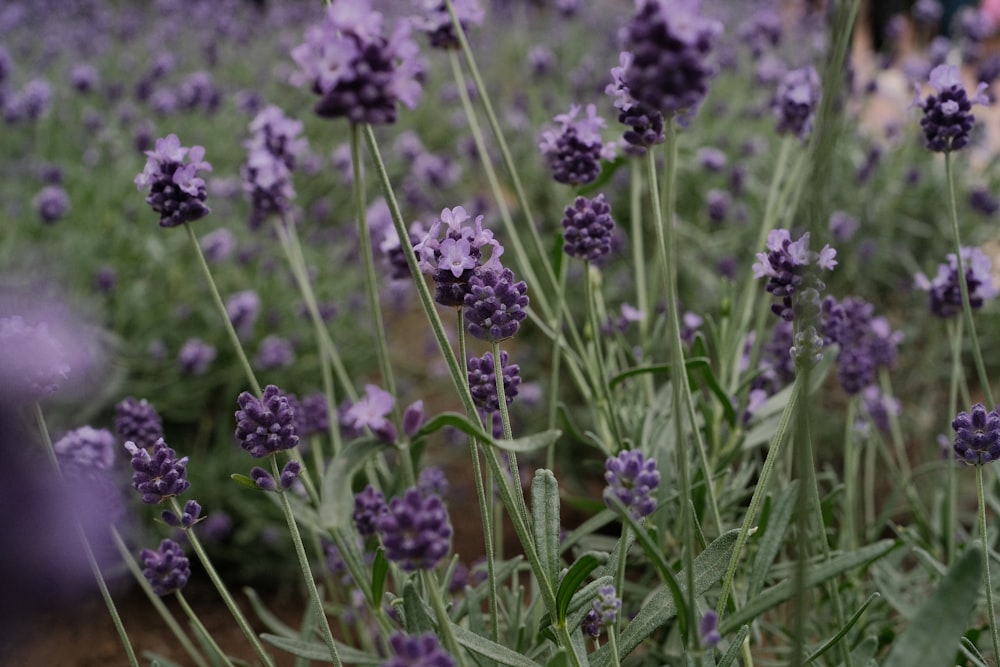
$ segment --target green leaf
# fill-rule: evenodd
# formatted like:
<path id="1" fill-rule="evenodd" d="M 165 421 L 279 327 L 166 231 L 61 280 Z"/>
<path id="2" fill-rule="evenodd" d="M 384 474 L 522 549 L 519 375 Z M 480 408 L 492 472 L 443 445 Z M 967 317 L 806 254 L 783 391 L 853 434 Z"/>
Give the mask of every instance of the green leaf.
<path id="1" fill-rule="evenodd" d="M 705 383 L 710 392 L 716 396 L 729 424 L 736 424 L 736 414 L 728 393 L 722 387 L 712 371 L 709 359 L 702 357 L 695 357 L 685 360 L 685 367 L 687 376 L 692 388 L 696 388 L 695 380 L 700 377 Z M 613 387 L 631 377 L 651 373 L 666 372 L 670 371 L 670 364 L 651 364 L 643 366 L 632 368 L 612 377 L 609 383 L 609 387 Z"/>
<path id="2" fill-rule="evenodd" d="M 897 542 L 893 540 L 883 540 L 854 551 L 840 554 L 824 562 L 810 565 L 806 573 L 806 587 L 810 588 L 848 571 L 867 564 L 884 556 L 897 546 Z M 735 612 L 721 623 L 719 630 L 723 635 L 733 631 L 744 623 L 750 622 L 768 610 L 792 598 L 795 593 L 795 578 L 789 578 L 774 586 L 765 590 L 757 596 L 748 600 L 746 606 Z"/>
<path id="3" fill-rule="evenodd" d="M 403 595 L 403 605 L 405 620 L 405 627 L 408 634 L 418 634 L 433 631 L 433 624 L 421 600 L 418 592 L 412 580 L 408 580 L 404 586 Z"/>
<path id="4" fill-rule="evenodd" d="M 730 646 L 717 665 L 717 667 L 728 667 L 734 663 L 741 650 L 741 646 L 745 640 L 749 632 L 749 626 L 743 625 L 736 635 L 731 640 Z"/>
<path id="5" fill-rule="evenodd" d="M 350 442 L 333 460 L 328 467 L 322 481 L 319 517 L 322 526 L 328 528 L 345 528 L 350 526 L 350 518 L 353 508 L 352 479 L 354 475 L 369 458 L 393 445 L 375 438 L 364 438 Z"/>
<path id="6" fill-rule="evenodd" d="M 519 453 L 527 453 L 548 447 L 561 437 L 562 432 L 554 429 L 511 440 L 497 440 L 493 438 L 483 430 L 480 424 L 472 420 L 465 415 L 453 412 L 446 412 L 437 415 L 428 420 L 414 438 L 424 437 L 447 426 L 454 428 L 484 443 L 489 443 L 504 450 Z"/>
<path id="7" fill-rule="evenodd" d="M 461 626 L 452 623 L 451 627 L 457 641 L 469 651 L 485 658 L 490 659 L 501 665 L 507 665 L 511 667 L 540 667 L 539 664 L 521 654 L 474 633 Z"/>
<path id="8" fill-rule="evenodd" d="M 870 664 L 874 664 L 873 659 L 878 649 L 879 643 L 877 637 L 870 636 L 863 639 L 851 653 L 851 664 L 857 666 L 866 666 Z M 841 661 L 840 666 L 845 665 Z"/>
<path id="9" fill-rule="evenodd" d="M 261 490 L 251 478 L 245 475 L 234 473 L 229 476 L 234 481 L 246 488 L 257 491 Z"/>
<path id="10" fill-rule="evenodd" d="M 389 563 L 385 556 L 384 550 L 381 546 L 376 549 L 375 558 L 372 567 L 372 599 L 376 601 L 382 600 L 385 587 L 385 582 L 389 567 Z"/>
<path id="11" fill-rule="evenodd" d="M 290 654 L 321 662 L 332 662 L 330 652 L 325 644 L 280 636 L 267 633 L 263 633 L 260 638 L 274 646 Z M 335 640 L 338 655 L 343 663 L 355 665 L 378 665 L 383 662 L 384 658 L 364 652 Z"/>
<path id="12" fill-rule="evenodd" d="M 535 473 L 531 488 L 532 498 L 532 526 L 535 544 L 542 567 L 546 570 L 550 581 L 557 581 L 560 569 L 560 549 L 559 544 L 560 522 L 560 503 L 558 483 L 552 472 L 546 469 L 539 469 Z"/>
<path id="13" fill-rule="evenodd" d="M 803 662 L 803 665 L 809 664 L 818 658 L 834 646 L 842 639 L 859 620 L 862 615 L 869 605 L 881 596 L 877 591 L 869 596 L 848 622 L 837 633 L 814 652 Z"/>
<path id="14" fill-rule="evenodd" d="M 555 652 L 547 662 L 545 667 L 570 667 L 567 652 L 561 648 Z"/>
<path id="15" fill-rule="evenodd" d="M 677 613 L 672 594 L 665 585 L 657 588 L 647 597 L 640 611 L 623 630 L 618 642 L 619 658 L 624 658 L 643 641 L 659 628 L 672 619 Z M 701 595 L 718 582 L 722 576 L 731 557 L 739 530 L 734 529 L 720 536 L 695 558 L 694 566 L 695 582 L 695 595 Z M 611 660 L 609 646 L 605 644 L 591 655 L 590 667 L 609 667 Z M 680 582 L 686 580 L 683 571 L 676 576 Z"/>
<path id="16" fill-rule="evenodd" d="M 562 431 L 556 429 L 552 429 L 519 438 L 510 440 L 501 439 L 499 440 L 490 440 L 495 446 L 503 450 L 516 453 L 526 453 L 535 451 L 546 448 L 555 443 L 562 435 Z"/>
<path id="17" fill-rule="evenodd" d="M 292 638 L 296 637 L 298 634 L 295 630 L 283 622 L 266 607 L 254 589 L 249 587 L 244 587 L 242 590 L 250 602 L 252 608 L 257 617 L 267 629 L 281 636 Z"/>
<path id="18" fill-rule="evenodd" d="M 924 602 L 909 625 L 897 638 L 883 667 L 910 667 L 914 665 L 926 665 L 930 667 L 953 664 L 958 645 L 981 589 L 983 569 L 982 553 L 978 546 L 972 543 L 953 565 L 929 599 Z"/>
<path id="19" fill-rule="evenodd" d="M 593 553 L 588 552 L 580 556 L 570 568 L 560 583 L 556 597 L 557 623 L 561 624 L 565 623 L 567 610 L 571 600 L 579 587 L 586 579 L 602 562 L 600 558 Z"/>
<path id="20" fill-rule="evenodd" d="M 762 590 L 767 575 L 780 549 L 791 521 L 796 504 L 798 480 L 793 480 L 779 492 L 775 491 L 770 494 L 770 506 L 766 516 L 766 523 L 763 527 L 763 535 L 758 531 L 758 548 L 752 564 L 747 591 L 747 598 L 753 598 Z"/>

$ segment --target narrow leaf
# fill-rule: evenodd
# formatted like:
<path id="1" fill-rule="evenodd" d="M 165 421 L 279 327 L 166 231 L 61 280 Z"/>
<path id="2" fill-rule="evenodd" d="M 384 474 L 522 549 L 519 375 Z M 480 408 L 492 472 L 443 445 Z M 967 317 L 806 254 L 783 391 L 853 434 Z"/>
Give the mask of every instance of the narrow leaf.
<path id="1" fill-rule="evenodd" d="M 560 583 L 556 596 L 557 624 L 565 623 L 567 610 L 570 602 L 579 587 L 592 571 L 601 565 L 602 560 L 592 553 L 585 553 L 572 565 Z"/>
<path id="2" fill-rule="evenodd" d="M 405 627 L 408 634 L 414 635 L 432 631 L 434 627 L 412 580 L 408 580 L 404 587 L 403 594 L 403 605 L 405 620 Z"/>
<path id="3" fill-rule="evenodd" d="M 848 622 L 831 638 L 805 660 L 803 664 L 809 664 L 818 658 L 830 649 L 848 633 L 853 626 L 857 623 L 861 616 L 870 604 L 880 597 L 880 593 L 876 592 L 869 596 Z"/>
<path id="4" fill-rule="evenodd" d="M 749 626 L 744 625 L 731 640 L 730 647 L 718 663 L 716 667 L 730 667 L 735 661 L 741 650 L 741 646 L 749 633 Z"/>
<path id="5" fill-rule="evenodd" d="M 264 633 L 260 637 L 268 643 L 288 653 L 315 661 L 331 663 L 332 659 L 329 650 L 325 644 Z M 338 654 L 343 663 L 355 665 L 378 665 L 383 662 L 384 658 L 364 652 L 339 642 L 335 641 Z"/>
<path id="6" fill-rule="evenodd" d="M 501 665 L 506 665 L 510 667 L 540 667 L 538 663 L 502 645 L 495 643 L 460 626 L 452 623 L 451 627 L 458 643 L 473 653 L 492 660 Z"/>
<path id="7" fill-rule="evenodd" d="M 770 494 L 770 510 L 767 516 L 767 522 L 762 534 L 758 531 L 758 548 L 750 571 L 747 593 L 747 598 L 753 598 L 762 590 L 767 575 L 780 549 L 790 524 L 796 504 L 798 480 L 793 480 L 779 492 L 775 491 Z"/>
<path id="8" fill-rule="evenodd" d="M 385 587 L 385 582 L 389 567 L 389 563 L 385 556 L 384 549 L 380 546 L 376 551 L 374 561 L 372 567 L 372 599 L 379 602 L 382 598 Z"/>
<path id="9" fill-rule="evenodd" d="M 296 631 L 282 621 L 268 609 L 254 589 L 249 587 L 244 587 L 243 592 L 247 597 L 255 614 L 265 627 L 274 633 L 286 637 L 292 638 L 298 635 Z"/>
<path id="10" fill-rule="evenodd" d="M 863 639 L 851 653 L 851 661 L 852 665 L 861 666 L 866 666 L 870 664 L 875 664 L 873 659 L 878 649 L 879 643 L 877 637 L 870 636 Z M 845 665 L 841 661 L 840 666 Z"/>
<path id="11" fill-rule="evenodd" d="M 259 491 L 260 489 L 252 479 L 248 476 L 236 473 L 234 473 L 229 476 L 235 482 L 244 487 L 252 490 Z"/>
<path id="12" fill-rule="evenodd" d="M 554 444 L 562 435 L 562 431 L 556 429 L 552 429 L 515 439 L 509 440 L 502 439 L 496 440 L 487 440 L 497 447 L 503 450 L 516 453 L 526 453 L 535 451 L 546 448 Z"/>
<path id="13" fill-rule="evenodd" d="M 325 472 L 322 482 L 319 516 L 321 524 L 327 528 L 345 528 L 350 526 L 350 516 L 353 508 L 352 483 L 353 476 L 370 457 L 392 446 L 391 444 L 374 438 L 365 438 L 350 442 L 332 461 Z"/>
<path id="14" fill-rule="evenodd" d="M 559 489 L 556 479 L 550 470 L 541 469 L 536 471 L 531 487 L 532 499 L 532 524 L 536 549 L 543 567 L 548 573 L 550 581 L 557 581 L 560 569 L 560 548 L 559 544 L 560 524 L 560 508 Z"/>
<path id="15" fill-rule="evenodd" d="M 484 431 L 480 424 L 472 420 L 465 415 L 453 412 L 447 412 L 436 415 L 427 421 L 414 438 L 419 438 L 435 432 L 447 426 L 461 431 L 467 435 L 484 443 L 489 443 L 504 450 L 519 453 L 526 453 L 546 448 L 556 442 L 561 437 L 562 432 L 556 429 L 550 430 L 511 440 L 496 440 Z"/>
<path id="16" fill-rule="evenodd" d="M 981 549 L 973 543 L 953 565 L 930 598 L 926 600 L 905 630 L 895 641 L 884 667 L 910 667 L 914 665 L 951 665 L 982 585 L 983 562 Z"/>

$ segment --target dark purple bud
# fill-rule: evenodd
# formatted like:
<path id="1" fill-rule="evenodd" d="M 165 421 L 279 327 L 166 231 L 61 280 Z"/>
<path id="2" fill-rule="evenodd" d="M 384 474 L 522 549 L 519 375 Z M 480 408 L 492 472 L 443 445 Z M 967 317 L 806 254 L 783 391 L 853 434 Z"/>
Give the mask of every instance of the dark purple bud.
<path id="1" fill-rule="evenodd" d="M 417 433 L 423 424 L 425 418 L 423 400 L 418 400 L 408 406 L 405 410 L 402 417 L 402 430 L 406 436 L 411 437 Z"/>
<path id="2" fill-rule="evenodd" d="M 297 460 L 292 460 L 287 462 L 280 473 L 279 482 L 281 487 L 286 490 L 292 487 L 300 475 L 302 468 L 301 463 Z"/>
<path id="3" fill-rule="evenodd" d="M 277 487 L 276 483 L 271 473 L 260 467 L 256 466 L 251 469 L 250 476 L 256 485 L 258 489 L 265 491 L 274 491 Z"/>

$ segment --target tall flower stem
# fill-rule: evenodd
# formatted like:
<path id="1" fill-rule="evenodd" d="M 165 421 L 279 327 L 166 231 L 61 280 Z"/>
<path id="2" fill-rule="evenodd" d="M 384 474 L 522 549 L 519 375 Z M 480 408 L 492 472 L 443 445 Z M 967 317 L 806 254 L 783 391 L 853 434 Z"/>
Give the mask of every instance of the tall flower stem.
<path id="1" fill-rule="evenodd" d="M 258 397 L 262 395 L 262 390 L 244 350 L 238 335 L 227 313 L 225 306 L 194 231 L 189 223 L 184 223 L 184 227 L 194 248 L 199 264 L 208 284 L 212 298 L 221 316 L 229 338 L 235 352 L 246 375 L 247 380 L 254 393 Z"/>
<path id="2" fill-rule="evenodd" d="M 179 604 L 192 624 L 208 644 L 222 664 L 228 667 L 233 667 L 233 664 L 228 657 L 205 627 L 180 590 L 176 590 L 174 594 Z"/>
<path id="3" fill-rule="evenodd" d="M 184 530 L 188 541 L 226 606 L 263 664 L 269 667 L 275 667 L 272 659 L 266 652 L 263 646 L 213 565 L 208 555 L 193 529 L 188 528 Z M 183 512 L 179 502 L 175 496 L 168 500 L 175 515 L 181 516 Z"/>
<path id="4" fill-rule="evenodd" d="M 73 517 L 73 524 L 84 551 L 87 562 L 98 586 L 100 593 L 124 648 L 131 667 L 138 667 L 139 663 L 119 613 L 108 588 L 102 572 L 94 554 L 90 542 L 74 508 L 70 507 Z M 62 480 L 63 476 L 42 409 L 39 403 L 35 403 L 35 413 L 36 423 L 47 455 L 56 475 Z"/>
<path id="5" fill-rule="evenodd" d="M 991 388 L 986 371 L 978 338 L 975 327 L 967 282 L 965 263 L 963 259 L 953 173 L 952 152 L 946 152 L 945 157 L 945 162 L 949 209 L 958 270 L 963 312 L 971 343 L 973 356 L 980 384 L 988 402 L 991 407 L 995 405 Z"/>
<path id="6" fill-rule="evenodd" d="M 324 608 L 322 599 L 319 594 L 299 530 L 286 491 L 281 489 L 278 493 L 295 552 L 299 562 L 306 588 L 317 615 L 319 627 L 333 663 L 338 667 L 342 666 L 331 629 Z M 272 474 L 276 480 L 281 478 L 276 456 L 271 455 L 271 462 Z"/>
<path id="7" fill-rule="evenodd" d="M 430 600 L 438 622 L 439 633 L 443 640 L 444 645 L 454 658 L 458 667 L 466 667 L 465 654 L 458 643 L 451 625 L 451 621 L 444 604 L 442 590 L 435 574 L 432 570 L 420 570 L 420 577 L 424 587 L 425 594 Z"/>
<path id="8" fill-rule="evenodd" d="M 993 590 L 990 571 L 990 548 L 987 529 L 986 508 L 983 474 L 983 465 L 979 463 L 976 467 L 976 479 L 978 498 L 978 514 L 980 535 L 983 547 L 984 572 L 988 618 L 995 659 L 1000 660 L 1000 630 L 997 625 L 996 614 L 993 597 Z"/>
<path id="9" fill-rule="evenodd" d="M 622 525 L 621 536 L 619 542 L 619 548 L 617 565 L 614 582 L 615 590 L 622 592 L 624 591 L 624 585 L 628 547 L 628 538 L 629 524 L 623 520 Z M 618 630 L 621 625 L 621 618 L 622 614 L 617 614 L 615 618 L 615 622 L 608 628 L 609 634 L 614 630 Z M 618 594 L 623 596 L 623 593 Z"/>
<path id="10" fill-rule="evenodd" d="M 604 351 L 601 342 L 602 338 L 600 324 L 597 309 L 597 287 L 600 277 L 600 270 L 587 262 L 586 266 L 585 287 L 585 297 L 593 352 L 594 368 L 591 373 L 595 387 L 596 398 L 607 425 L 604 430 L 612 437 L 614 442 L 622 442 L 622 435 L 608 382 L 610 378 L 608 373 Z"/>
<path id="11" fill-rule="evenodd" d="M 497 388 L 497 393 L 502 427 L 504 438 L 509 440 L 513 438 L 510 422 L 509 412 L 503 380 L 503 370 L 501 360 L 501 351 L 498 342 L 492 342 L 492 349 L 494 360 L 494 372 Z M 522 513 L 524 524 L 530 524 L 530 518 L 521 487 L 520 471 L 515 452 L 508 451 L 507 456 L 512 483 L 517 491 L 516 496 L 518 510 Z"/>
<path id="12" fill-rule="evenodd" d="M 958 498 L 956 477 L 957 473 L 955 456 L 953 447 L 948 446 L 946 450 L 946 505 L 944 530 L 946 561 L 949 565 L 953 562 L 956 555 L 957 510 Z M 958 395 L 962 377 L 961 351 L 962 331 L 962 320 L 953 320 L 948 322 L 949 339 L 951 343 L 952 361 L 951 377 L 949 391 L 949 405 L 947 414 L 954 415 L 958 413 Z"/>
<path id="13" fill-rule="evenodd" d="M 843 478 L 844 482 L 843 515 L 844 527 L 841 533 L 841 547 L 848 551 L 857 548 L 857 531 L 856 522 L 858 499 L 860 460 L 859 444 L 854 434 L 855 420 L 858 398 L 854 395 L 848 402 L 844 423 L 843 462 Z"/>

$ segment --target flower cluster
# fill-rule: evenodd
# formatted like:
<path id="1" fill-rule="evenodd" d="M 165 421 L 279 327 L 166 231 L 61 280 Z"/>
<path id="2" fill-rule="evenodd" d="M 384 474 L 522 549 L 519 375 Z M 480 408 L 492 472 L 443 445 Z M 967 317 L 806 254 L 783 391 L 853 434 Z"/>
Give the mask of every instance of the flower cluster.
<path id="1" fill-rule="evenodd" d="M 973 104 L 989 104 L 984 92 L 988 86 L 984 83 L 980 83 L 971 99 L 961 84 L 959 68 L 953 65 L 939 65 L 930 72 L 929 84 L 937 94 L 931 94 L 920 101 L 918 88 L 915 104 L 924 111 L 920 123 L 923 129 L 926 148 L 936 152 L 948 152 L 960 149 L 967 145 L 976 118 L 970 111 Z"/>
<path id="2" fill-rule="evenodd" d="M 818 297 L 818 293 L 826 287 L 815 275 L 815 269 L 832 270 L 836 265 L 836 250 L 827 245 L 818 253 L 809 250 L 809 234 L 806 233 L 796 241 L 792 241 L 789 231 L 785 229 L 775 229 L 768 234 L 767 253 L 756 253 L 757 261 L 752 267 L 754 278 L 768 277 L 766 290 L 781 301 L 772 305 L 771 311 L 788 321 L 794 320 L 798 314 L 793 299 L 796 294 L 811 290 L 810 296 Z"/>
<path id="3" fill-rule="evenodd" d="M 634 57 L 624 73 L 624 79 L 633 98 L 653 109 L 670 116 L 696 110 L 707 94 L 709 80 L 715 73 L 715 68 L 709 61 L 715 38 L 723 30 L 720 22 L 701 16 L 698 0 L 638 0 L 636 13 L 625 29 L 626 45 Z"/>
<path id="4" fill-rule="evenodd" d="M 180 516 L 170 510 L 164 510 L 161 515 L 161 519 L 168 525 L 185 529 L 190 528 L 201 519 L 202 506 L 196 501 L 190 500 L 185 503 Z"/>
<path id="5" fill-rule="evenodd" d="M 31 325 L 20 315 L 0 318 L 0 398 L 11 404 L 29 404 L 51 396 L 57 392 L 61 383 L 69 377 L 70 369 L 64 349 L 45 323 Z"/>
<path id="6" fill-rule="evenodd" d="M 477 271 L 485 269 L 499 270 L 501 266 L 499 259 L 504 250 L 501 244 L 494 239 L 492 231 L 483 227 L 483 216 L 477 216 L 473 225 L 462 224 L 471 219 L 462 205 L 451 209 L 443 209 L 439 218 L 433 222 L 427 232 L 414 246 L 421 272 L 432 275 L 435 283 L 435 301 L 444 306 L 461 307 L 469 290 L 469 281 Z M 484 261 L 483 250 L 487 246 L 491 247 L 489 258 Z M 443 223 L 446 227 L 443 239 L 439 239 Z"/>
<path id="7" fill-rule="evenodd" d="M 455 667 L 455 659 L 443 649 L 434 633 L 430 632 L 415 636 L 411 636 L 397 632 L 392 635 L 389 641 L 394 655 L 383 662 L 380 667 Z"/>
<path id="8" fill-rule="evenodd" d="M 191 484 L 186 479 L 188 456 L 178 459 L 175 451 L 160 438 L 154 443 L 152 454 L 130 441 L 125 442 L 124 446 L 131 456 L 131 466 L 133 470 L 132 486 L 142 495 L 142 501 L 147 504 L 158 504 L 187 490 Z"/>
<path id="9" fill-rule="evenodd" d="M 174 227 L 197 220 L 207 215 L 211 211 L 205 203 L 207 196 L 205 181 L 197 175 L 199 171 L 212 171 L 212 166 L 204 160 L 205 150 L 202 146 L 183 147 L 175 133 L 157 140 L 153 151 L 146 151 L 147 159 L 144 169 L 134 180 L 139 190 L 150 189 L 146 201 L 154 211 L 160 215 L 160 227 Z"/>
<path id="10" fill-rule="evenodd" d="M 842 387 L 848 394 L 857 394 L 874 383 L 876 370 L 880 367 L 889 368 L 895 363 L 896 349 L 902 337 L 902 332 L 893 332 L 886 318 L 874 316 L 874 306 L 859 298 L 848 298 L 838 302 L 832 297 L 827 297 L 823 303 L 823 335 L 825 344 L 837 344 L 840 349 L 837 359 L 839 380 Z"/>
<path id="11" fill-rule="evenodd" d="M 383 15 L 371 9 L 369 0 L 339 0 L 329 5 L 325 21 L 308 29 L 305 35 L 305 42 L 294 49 L 291 54 L 300 69 L 292 77 L 293 84 L 309 86 L 320 98 L 314 108 L 316 114 L 325 118 L 346 117 L 351 123 L 390 124 L 395 122 L 397 100 L 411 109 L 415 106 L 421 91 L 423 68 L 417 57 L 417 46 L 410 38 L 409 22 L 400 22 L 389 39 L 383 36 Z"/>
<path id="12" fill-rule="evenodd" d="M 116 445 L 114 436 L 108 429 L 96 429 L 90 426 L 83 426 L 68 432 L 53 444 L 54 451 L 64 469 L 68 467 L 85 471 L 108 470 L 114 465 L 114 450 Z"/>
<path id="13" fill-rule="evenodd" d="M 423 14 L 415 20 L 415 27 L 429 36 L 430 44 L 433 48 L 448 49 L 456 49 L 460 48 L 460 42 L 444 0 L 422 0 Z M 484 17 L 484 12 L 476 0 L 453 0 L 452 5 L 463 32 L 473 25 L 480 25 Z"/>
<path id="14" fill-rule="evenodd" d="M 553 177 L 558 182 L 571 185 L 582 185 L 594 181 L 600 173 L 600 161 L 602 157 L 610 157 L 610 153 L 605 150 L 599 130 L 607 126 L 605 121 L 598 116 L 595 105 L 591 104 L 586 107 L 586 117 L 577 119 L 581 110 L 581 106 L 573 104 L 568 113 L 557 115 L 554 120 L 560 125 L 558 130 L 550 129 L 544 131 L 538 147 L 547 162 Z"/>
<path id="15" fill-rule="evenodd" d="M 185 586 L 191 574 L 188 560 L 182 547 L 177 543 L 169 539 L 163 539 L 157 550 L 143 549 L 139 555 L 143 566 L 143 574 L 157 595 L 162 596 L 179 590 Z"/>
<path id="16" fill-rule="evenodd" d="M 524 281 L 516 281 L 511 269 L 503 268 L 498 271 L 484 267 L 469 280 L 469 291 L 464 300 L 465 308 L 464 312 L 468 332 L 476 338 L 490 342 L 500 342 L 514 336 L 527 316 L 526 309 L 528 305 L 527 286 Z"/>
<path id="17" fill-rule="evenodd" d="M 377 531 L 385 550 L 386 557 L 407 571 L 422 569 L 433 569 L 450 550 L 452 531 L 447 511 L 440 497 L 432 494 L 425 496 L 414 487 L 406 490 L 402 497 L 393 498 L 386 511 L 380 514 L 375 521 Z"/>
<path id="18" fill-rule="evenodd" d="M 599 636 L 602 630 L 613 625 L 616 621 L 622 605 L 622 601 L 617 595 L 616 589 L 612 584 L 598 587 L 598 596 L 594 601 L 592 607 L 582 621 L 581 628 L 585 634 L 595 638 Z"/>
<path id="19" fill-rule="evenodd" d="M 138 399 L 134 397 L 128 397 L 116 404 L 114 423 L 116 432 L 122 441 L 131 441 L 141 448 L 147 448 L 153 446 L 155 442 L 163 437 L 163 430 L 162 419 L 154 407 L 145 399 Z"/>
<path id="20" fill-rule="evenodd" d="M 295 195 L 292 179 L 292 171 L 295 167 L 297 158 L 307 149 L 307 142 L 298 136 L 302 130 L 302 122 L 287 118 L 279 107 L 271 105 L 262 110 L 249 124 L 251 136 L 244 144 L 248 157 L 241 169 L 241 176 L 244 192 L 250 197 L 252 208 L 249 224 L 252 229 L 259 228 L 269 215 L 282 215 L 288 212 Z"/>
<path id="21" fill-rule="evenodd" d="M 354 509 L 352 515 L 353 522 L 359 534 L 365 539 L 376 534 L 378 517 L 387 511 L 387 506 L 384 495 L 373 487 L 369 485 L 354 497 Z"/>
<path id="22" fill-rule="evenodd" d="M 811 131 L 815 114 L 821 95 L 821 90 L 819 77 L 814 67 L 809 66 L 804 68 L 792 70 L 786 73 L 780 81 L 772 102 L 772 107 L 777 123 L 776 129 L 779 134 L 787 133 L 795 135 L 801 140 L 805 140 Z"/>
<path id="23" fill-rule="evenodd" d="M 287 396 L 290 405 L 295 412 L 296 420 L 296 433 L 301 439 L 313 435 L 319 435 L 327 433 L 329 429 L 329 412 L 326 395 L 321 392 L 316 392 L 304 396 L 300 399 L 291 394 Z"/>
<path id="24" fill-rule="evenodd" d="M 992 462 L 1000 458 L 1000 412 L 995 408 L 988 412 L 982 404 L 978 403 L 972 407 L 970 412 L 960 412 L 952 422 L 952 427 L 955 431 L 954 450 L 957 458 L 970 464 L 980 465 Z"/>
<path id="25" fill-rule="evenodd" d="M 475 406 L 487 413 L 496 412 L 500 407 L 496 381 L 494 357 L 491 352 L 487 352 L 481 357 L 469 357 L 467 365 L 467 373 L 470 390 Z M 518 388 L 521 382 L 519 364 L 508 364 L 508 355 L 506 351 L 501 351 L 500 360 L 506 404 L 510 405 L 518 393 Z"/>
<path id="26" fill-rule="evenodd" d="M 611 69 L 612 82 L 606 86 L 605 93 L 613 98 L 613 104 L 619 111 L 618 121 L 628 127 L 623 136 L 624 141 L 629 145 L 631 153 L 642 154 L 652 146 L 665 141 L 663 112 L 635 99 L 631 94 L 625 79 L 625 74 L 634 59 L 630 51 L 622 51 L 619 56 L 619 66 Z"/>
<path id="27" fill-rule="evenodd" d="M 934 315 L 944 318 L 953 317 L 962 312 L 962 301 L 958 261 L 955 253 L 950 253 L 946 256 L 947 264 L 939 264 L 937 274 L 933 280 L 929 280 L 922 272 L 915 276 L 916 287 L 929 292 L 930 310 Z M 961 247 L 961 256 L 971 308 L 975 310 L 982 307 L 984 302 L 997 296 L 998 291 L 993 283 L 991 259 L 977 247 Z"/>
<path id="28" fill-rule="evenodd" d="M 267 385 L 260 400 L 248 392 L 241 393 L 237 400 L 240 409 L 235 413 L 236 424 L 235 437 L 240 446 L 256 458 L 261 458 L 279 451 L 293 448 L 298 444 L 299 438 L 295 430 L 296 420 L 295 415 L 286 396 L 275 385 Z"/>
<path id="29" fill-rule="evenodd" d="M 656 508 L 656 500 L 651 494 L 659 486 L 660 476 L 654 459 L 647 459 L 639 450 L 625 450 L 615 457 L 609 457 L 606 461 L 605 479 L 607 486 L 604 491 L 605 501 L 609 508 L 615 509 L 609 497 L 614 496 L 625 506 L 634 518 L 638 519 L 651 515 Z"/>
<path id="30" fill-rule="evenodd" d="M 302 467 L 300 461 L 296 460 L 289 460 L 282 469 L 279 475 L 279 479 L 276 481 L 271 473 L 260 467 L 256 466 L 251 469 L 250 477 L 258 489 L 265 491 L 276 491 L 279 487 L 283 490 L 287 490 L 291 488 L 298 478 L 301 473 Z"/>
<path id="31" fill-rule="evenodd" d="M 47 185 L 33 198 L 32 204 L 42 221 L 47 224 L 55 223 L 66 215 L 70 208 L 70 199 L 65 189 L 58 185 Z"/>
<path id="32" fill-rule="evenodd" d="M 599 194 L 596 198 L 590 199 L 580 196 L 576 198 L 573 205 L 565 208 L 562 223 L 564 231 L 564 253 L 593 263 L 605 257 L 611 252 L 611 238 L 615 223 L 611 215 L 611 209 L 603 194 Z"/>

